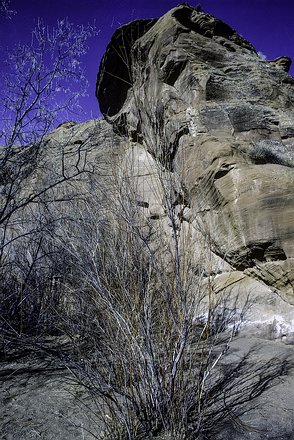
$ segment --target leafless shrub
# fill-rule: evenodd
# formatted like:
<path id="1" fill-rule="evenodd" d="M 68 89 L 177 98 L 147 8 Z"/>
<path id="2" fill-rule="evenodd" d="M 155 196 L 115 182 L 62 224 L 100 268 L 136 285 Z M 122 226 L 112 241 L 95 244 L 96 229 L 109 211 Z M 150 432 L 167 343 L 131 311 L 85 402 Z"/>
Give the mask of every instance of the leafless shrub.
<path id="1" fill-rule="evenodd" d="M 59 288 L 55 291 L 57 285 L 54 280 L 59 278 L 58 272 L 51 267 L 52 249 L 46 249 L 46 239 L 52 226 L 52 219 L 44 214 L 45 204 L 56 190 L 72 181 L 86 171 L 83 155 L 84 145 L 75 149 L 74 168 L 65 174 L 65 162 L 70 159 L 62 152 L 56 160 L 56 166 L 60 173 L 50 173 L 50 178 L 38 187 L 30 188 L 29 177 L 37 167 L 42 167 L 42 157 L 47 146 L 46 135 L 56 122 L 66 114 L 79 109 L 79 98 L 86 93 L 87 85 L 80 58 L 87 52 L 87 39 L 97 33 L 93 26 L 75 27 L 66 19 L 58 21 L 55 28 L 49 29 L 40 19 L 33 31 L 30 44 L 21 44 L 9 53 L 6 68 L 1 78 L 3 83 L 0 96 L 2 117 L 0 136 L 3 146 L 0 150 L 0 267 L 1 286 L 0 301 L 2 330 L 11 326 L 16 333 L 38 331 L 43 326 L 48 304 L 54 304 L 53 298 L 59 295 Z M 0 13 L 10 14 L 9 1 L 1 1 Z M 34 209 L 38 203 L 41 209 Z"/>
<path id="2" fill-rule="evenodd" d="M 37 175 L 36 168 L 48 167 L 48 158 L 45 151 L 40 152 L 32 147 L 25 149 L 17 149 L 8 147 L 6 166 L 6 177 L 2 184 L 0 219 L 0 311 L 1 341 L 5 345 L 12 335 L 16 338 L 25 335 L 37 335 L 42 336 L 56 333 L 56 318 L 63 303 L 63 282 L 65 282 L 65 255 L 61 253 L 53 239 L 57 232 L 58 224 L 65 220 L 68 215 L 65 210 L 60 209 L 53 213 L 50 207 L 64 204 L 68 197 L 74 199 L 80 197 L 79 183 L 83 175 L 91 173 L 91 168 L 87 166 L 85 142 L 70 148 L 70 156 L 67 151 L 69 144 L 50 146 L 55 153 L 54 157 L 55 165 L 37 185 L 32 184 Z M 1 154 L 6 154 L 5 148 Z"/>
<path id="3" fill-rule="evenodd" d="M 48 141 L 45 137 L 56 122 L 61 120 L 69 113 L 79 110 L 79 98 L 85 95 L 88 85 L 80 59 L 88 51 L 87 39 L 97 33 L 93 26 L 75 26 L 66 19 L 58 21 L 55 28 L 50 28 L 40 19 L 33 31 L 30 44 L 20 44 L 10 51 L 2 77 L 1 97 L 1 120 L 0 139 L 3 145 L 0 150 L 0 305 L 0 324 L 3 337 L 8 331 L 15 335 L 38 333 L 51 329 L 53 320 L 48 311 L 59 303 L 60 287 L 60 269 L 57 264 L 56 249 L 48 240 L 56 223 L 64 214 L 54 219 L 49 216 L 47 207 L 49 202 L 56 199 L 56 193 L 63 186 L 68 185 L 86 171 L 85 149 L 83 144 L 74 149 L 73 157 L 69 158 L 61 145 L 55 166 L 58 171 L 47 173 L 48 179 L 37 186 L 32 187 L 29 179 L 37 167 L 48 166 L 43 160 Z M 0 14 L 7 17 L 11 16 L 10 1 L 1 0 L 0 5 Z M 69 171 L 65 162 L 72 162 L 72 167 Z"/>
<path id="4" fill-rule="evenodd" d="M 160 438 L 163 434 L 172 439 L 212 438 L 212 433 L 229 417 L 237 419 L 238 413 L 242 406 L 263 392 L 272 380 L 288 371 L 288 366 L 277 361 L 273 368 L 251 365 L 251 353 L 247 354 L 237 363 L 222 368 L 222 363 L 238 328 L 240 316 L 237 309 L 228 311 L 226 302 L 217 299 L 209 282 L 203 287 L 203 274 L 196 273 L 192 258 L 181 247 L 180 233 L 172 205 L 167 201 L 167 215 L 172 226 L 172 240 L 168 245 L 162 238 L 162 230 L 156 230 L 144 215 L 144 209 L 136 203 L 132 188 L 122 178 L 110 202 L 107 220 L 92 197 L 90 204 L 85 203 L 79 215 L 80 221 L 68 224 L 62 236 L 69 253 L 68 260 L 74 269 L 72 279 L 68 282 L 67 291 L 71 305 L 64 319 L 63 330 L 73 342 L 73 353 L 67 360 L 78 380 L 83 382 L 97 399 L 103 430 L 96 437 L 103 439 L 127 439 Z M 164 191 L 167 196 L 171 191 Z"/>

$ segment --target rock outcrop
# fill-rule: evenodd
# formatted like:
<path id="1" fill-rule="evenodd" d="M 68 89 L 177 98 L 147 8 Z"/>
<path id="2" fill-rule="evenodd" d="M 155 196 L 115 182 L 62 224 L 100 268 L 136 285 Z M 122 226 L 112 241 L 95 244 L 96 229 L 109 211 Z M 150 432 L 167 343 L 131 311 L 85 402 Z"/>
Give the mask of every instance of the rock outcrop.
<path id="1" fill-rule="evenodd" d="M 267 291 L 269 295 L 277 295 L 290 306 L 294 301 L 294 142 L 294 80 L 287 73 L 292 60 L 283 56 L 270 62 L 260 58 L 253 46 L 222 21 L 183 4 L 168 13 L 157 21 L 149 22 L 145 32 L 124 48 L 129 53 L 120 63 L 128 63 L 129 75 L 127 87 L 124 77 L 109 86 L 111 76 L 116 75 L 117 65 L 112 66 L 112 57 L 116 50 L 117 35 L 128 34 L 128 25 L 117 31 L 109 45 L 100 67 L 97 84 L 97 97 L 106 120 L 113 125 L 115 131 L 133 142 L 131 149 L 140 161 L 140 167 L 155 168 L 154 163 L 159 163 L 166 173 L 170 173 L 176 183 L 174 199 L 182 230 L 191 226 L 190 243 L 194 241 L 195 253 L 199 245 L 199 234 L 209 235 L 211 251 L 216 265 L 211 268 L 212 273 L 222 272 L 221 279 L 231 278 L 234 271 L 245 275 L 250 285 L 256 279 L 254 290 Z M 138 171 L 137 184 L 143 206 L 150 206 L 150 218 L 164 217 L 165 207 L 156 189 L 143 191 L 145 180 Z M 112 88 L 114 84 L 120 90 L 124 88 L 124 99 L 117 100 Z M 113 96 L 117 111 L 107 111 L 103 100 L 109 99 L 108 107 L 114 109 Z M 158 216 L 154 211 L 154 205 L 158 210 Z M 288 329 L 293 327 L 290 319 Z"/>

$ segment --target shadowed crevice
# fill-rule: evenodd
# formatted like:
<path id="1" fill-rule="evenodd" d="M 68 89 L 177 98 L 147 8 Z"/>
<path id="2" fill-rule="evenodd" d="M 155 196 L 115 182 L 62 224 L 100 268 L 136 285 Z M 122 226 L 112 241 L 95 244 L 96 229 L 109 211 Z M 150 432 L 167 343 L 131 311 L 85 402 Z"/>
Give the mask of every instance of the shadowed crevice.
<path id="1" fill-rule="evenodd" d="M 132 86 L 131 71 L 131 51 L 134 43 L 152 27 L 156 23 L 157 19 L 147 19 L 145 20 L 137 20 L 119 28 L 113 35 L 111 40 L 101 61 L 97 78 L 96 89 L 96 94 L 102 114 L 106 117 L 111 117 L 118 113 L 122 107 L 126 99 L 128 91 Z"/>

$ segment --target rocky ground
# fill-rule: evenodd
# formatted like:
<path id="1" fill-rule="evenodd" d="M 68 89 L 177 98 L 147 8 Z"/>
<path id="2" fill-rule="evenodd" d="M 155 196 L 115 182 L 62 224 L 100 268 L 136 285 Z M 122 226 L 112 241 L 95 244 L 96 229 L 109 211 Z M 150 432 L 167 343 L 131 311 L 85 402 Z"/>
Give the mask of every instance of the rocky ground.
<path id="1" fill-rule="evenodd" d="M 97 431 L 97 420 L 95 416 L 96 408 L 92 400 L 83 387 L 76 382 L 68 369 L 59 361 L 49 356 L 40 355 L 29 350 L 18 350 L 1 360 L 0 369 L 0 440 L 31 440 L 35 439 L 54 440 L 93 440 Z"/>
<path id="2" fill-rule="evenodd" d="M 100 432 L 98 415 L 100 410 L 84 388 L 73 379 L 73 374 L 59 361 L 50 357 L 26 351 L 18 351 L 2 360 L 0 368 L 0 440 L 92 440 L 97 439 Z M 223 362 L 224 366 L 238 362 L 249 353 L 246 369 L 246 381 L 248 385 L 257 379 L 255 372 L 258 366 L 260 376 L 269 373 L 269 381 L 265 386 L 266 391 L 256 398 L 252 396 L 242 407 L 242 414 L 238 422 L 234 421 L 234 412 L 218 432 L 213 440 L 262 440 L 266 439 L 277 440 L 293 440 L 294 424 L 294 351 L 292 346 L 286 346 L 274 341 L 268 341 L 244 334 L 234 340 L 226 357 Z M 276 378 L 276 371 L 283 364 L 285 368 L 284 374 Z M 240 383 L 245 377 L 239 376 Z"/>
<path id="3" fill-rule="evenodd" d="M 232 418 L 232 423 L 228 421 L 221 432 L 216 436 L 215 440 L 262 440 L 266 439 L 277 440 L 289 440 L 293 439 L 294 426 L 294 400 L 293 396 L 294 382 L 294 353 L 293 346 L 285 346 L 276 341 L 267 341 L 245 333 L 240 335 L 236 340 L 232 342 L 228 356 L 224 362 L 229 363 L 233 362 L 238 359 L 246 353 L 250 353 L 250 360 L 249 365 L 260 366 L 260 375 L 264 374 L 266 370 L 270 371 L 269 377 L 273 379 L 268 383 L 269 387 L 260 396 L 255 399 L 252 392 L 252 400 L 249 400 L 244 406 L 244 411 L 238 423 L 234 423 Z M 285 367 L 285 374 L 279 377 L 274 378 L 279 362 Z M 257 380 L 253 376 L 251 380 Z"/>

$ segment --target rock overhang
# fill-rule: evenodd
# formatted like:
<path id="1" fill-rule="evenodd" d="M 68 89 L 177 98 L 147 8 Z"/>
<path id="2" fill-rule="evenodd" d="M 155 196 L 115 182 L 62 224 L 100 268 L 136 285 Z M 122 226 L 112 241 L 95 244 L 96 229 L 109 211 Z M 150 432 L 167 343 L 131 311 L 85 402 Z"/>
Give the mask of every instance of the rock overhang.
<path id="1" fill-rule="evenodd" d="M 118 113 L 126 99 L 128 91 L 132 84 L 131 72 L 132 66 L 131 54 L 132 48 L 136 41 L 156 23 L 157 19 L 136 20 L 117 29 L 114 33 L 103 57 L 100 64 L 96 87 L 96 96 L 98 100 L 102 114 L 106 117 L 111 117 Z"/>
<path id="2" fill-rule="evenodd" d="M 113 35 L 100 64 L 96 86 L 96 96 L 103 116 L 110 122 L 118 115 L 124 104 L 136 78 L 134 76 L 132 59 L 136 58 L 138 62 L 145 64 L 147 55 L 155 40 L 177 39 L 181 33 L 194 32 L 221 45 L 231 52 L 241 49 L 256 54 L 254 47 L 227 24 L 209 14 L 197 10 L 185 3 L 174 8 L 159 19 L 136 20 L 117 29 Z M 168 71 L 169 65 L 163 66 L 164 60 L 158 62 L 160 69 L 166 70 L 166 82 L 171 84 L 175 82 L 174 78 L 177 72 L 181 71 L 188 60 L 184 59 L 172 66 L 172 75 Z M 137 44 L 139 39 L 143 39 L 141 44 Z M 152 33 L 148 31 L 153 27 Z M 211 56 L 207 52 L 207 57 Z"/>

